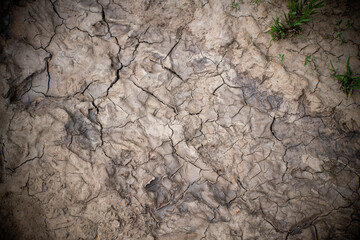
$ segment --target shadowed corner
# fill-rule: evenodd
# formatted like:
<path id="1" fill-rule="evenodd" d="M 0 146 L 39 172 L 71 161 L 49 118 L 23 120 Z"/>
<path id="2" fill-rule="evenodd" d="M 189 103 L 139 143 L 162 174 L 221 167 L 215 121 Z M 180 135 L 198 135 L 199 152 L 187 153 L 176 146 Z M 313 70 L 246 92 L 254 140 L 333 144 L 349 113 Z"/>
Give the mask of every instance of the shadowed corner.
<path id="1" fill-rule="evenodd" d="M 4 152 L 4 145 L 5 144 L 1 143 L 0 156 L 0 183 L 3 183 L 4 182 L 5 166 L 5 162 L 4 164 L 5 159 Z"/>
<path id="2" fill-rule="evenodd" d="M 51 239 L 46 232 L 44 217 L 40 208 L 36 201 L 25 196 L 17 195 L 19 194 L 8 190 L 6 185 L 5 166 L 6 161 L 4 151 L 5 144 L 1 142 L 0 151 L 0 239 L 3 240 L 38 239 Z"/>
<path id="3" fill-rule="evenodd" d="M 3 240 L 31 239 L 53 239 L 53 236 L 51 236 L 46 232 L 45 221 L 44 217 L 43 212 L 39 205 L 36 201 L 23 196 L 19 196 L 17 193 L 13 193 L 9 191 L 4 191 L 0 198 L 0 239 Z"/>
<path id="4" fill-rule="evenodd" d="M 22 239 L 20 235 L 18 230 L 19 228 L 17 224 L 13 220 L 11 215 L 9 211 L 9 209 L 5 209 L 5 208 L 1 203 L 0 212 L 0 238 L 4 240 L 15 240 Z"/>

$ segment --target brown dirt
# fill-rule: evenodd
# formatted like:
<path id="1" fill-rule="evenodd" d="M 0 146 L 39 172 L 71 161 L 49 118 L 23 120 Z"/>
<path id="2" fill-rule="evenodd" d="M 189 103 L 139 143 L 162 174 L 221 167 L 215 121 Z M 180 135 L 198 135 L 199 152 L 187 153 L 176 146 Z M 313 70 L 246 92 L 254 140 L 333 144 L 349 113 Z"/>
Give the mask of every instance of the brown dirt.
<path id="1" fill-rule="evenodd" d="M 274 17 L 286 10 L 286 2 L 277 0 L 269 0 L 256 4 L 246 0 L 236 9 L 231 6 L 231 0 L 204 0 L 202 5 L 200 0 L 146 0 L 142 1 L 118 0 L 52 0 L 25 1 L 3 1 L 1 6 L 0 117 L 1 142 L 0 167 L 0 239 L 358 239 L 360 226 L 359 178 L 360 174 L 360 91 L 355 91 L 349 98 L 343 93 L 336 79 L 330 76 L 329 61 L 340 71 L 345 71 L 346 61 L 351 56 L 351 71 L 360 75 L 360 4 L 356 1 L 328 0 L 312 22 L 304 27 L 303 37 L 270 42 L 271 36 L 266 32 Z M 305 57 L 311 54 L 311 62 L 304 66 Z M 343 42 L 333 38 L 342 31 Z M 348 21 L 354 24 L 349 28 L 345 25 Z M 283 62 L 278 54 L 284 54 Z"/>

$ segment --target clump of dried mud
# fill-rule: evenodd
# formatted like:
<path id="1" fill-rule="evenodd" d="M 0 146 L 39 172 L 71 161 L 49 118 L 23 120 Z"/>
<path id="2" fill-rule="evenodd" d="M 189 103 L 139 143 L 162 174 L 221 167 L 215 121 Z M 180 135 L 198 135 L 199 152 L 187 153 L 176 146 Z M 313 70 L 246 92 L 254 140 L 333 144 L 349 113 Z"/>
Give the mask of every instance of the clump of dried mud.
<path id="1" fill-rule="evenodd" d="M 269 0 L 256 5 L 246 0 L 235 10 L 229 0 L 196 1 L 192 0 L 147 0 L 143 1 L 117 0 L 56 0 L 23 1 L 3 1 L 1 8 L 0 125 L 1 131 L 0 178 L 0 232 L 2 239 L 354 239 L 359 235 L 360 111 L 359 107 L 360 93 L 356 91 L 348 98 L 341 90 L 337 81 L 330 76 L 329 61 L 333 62 L 336 69 L 345 69 L 347 58 L 351 57 L 351 68 L 354 74 L 360 74 L 359 46 L 360 36 L 359 4 L 354 1 L 327 1 L 314 20 L 305 26 L 304 37 L 271 42 L 271 36 L 265 32 L 275 16 L 286 10 L 286 2 Z M 305 58 L 310 55 L 312 62 L 304 66 Z M 342 32 L 342 41 L 335 37 Z M 283 62 L 278 54 L 284 54 Z M 345 25 L 349 20 L 351 27 Z"/>

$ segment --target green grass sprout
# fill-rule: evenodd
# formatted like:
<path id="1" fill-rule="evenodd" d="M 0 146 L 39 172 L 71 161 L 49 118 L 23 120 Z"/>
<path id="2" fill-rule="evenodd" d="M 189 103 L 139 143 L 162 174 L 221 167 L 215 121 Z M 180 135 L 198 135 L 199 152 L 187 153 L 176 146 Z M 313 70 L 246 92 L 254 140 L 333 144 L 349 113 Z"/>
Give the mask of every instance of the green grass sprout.
<path id="1" fill-rule="evenodd" d="M 353 28 L 353 26 L 354 22 L 351 22 L 349 19 L 346 24 L 347 29 L 349 29 Z"/>
<path id="2" fill-rule="evenodd" d="M 339 25 L 341 24 L 343 20 L 341 19 L 336 23 L 337 26 L 341 26 Z"/>
<path id="3" fill-rule="evenodd" d="M 239 9 L 240 5 L 239 7 L 239 4 L 244 1 L 242 0 L 233 0 L 232 3 L 232 7 L 238 9 Z"/>
<path id="4" fill-rule="evenodd" d="M 280 57 L 282 62 L 284 62 L 284 54 L 279 54 Z"/>
<path id="5" fill-rule="evenodd" d="M 314 19 L 312 16 L 316 13 L 316 10 L 324 6 L 324 1 L 314 0 L 288 0 L 288 7 L 289 11 L 287 14 L 283 13 L 285 19 L 285 23 L 281 22 L 280 21 L 279 17 L 273 19 L 274 23 L 270 27 L 269 33 L 272 37 L 272 40 L 276 40 L 283 39 L 289 35 L 296 35 L 303 30 L 302 25 Z"/>
<path id="6" fill-rule="evenodd" d="M 308 57 L 307 55 L 305 59 L 304 66 L 308 65 L 306 64 L 313 61 L 310 60 L 310 59 L 312 55 L 308 55 Z"/>
<path id="7" fill-rule="evenodd" d="M 342 32 L 339 32 L 334 39 L 338 39 L 341 43 L 343 43 Z"/>
<path id="8" fill-rule="evenodd" d="M 360 89 L 360 76 L 352 76 L 352 74 L 350 70 L 350 56 L 347 61 L 346 68 L 346 72 L 343 74 L 337 74 L 335 69 L 333 65 L 331 60 L 330 59 L 330 64 L 332 68 L 331 70 L 334 72 L 330 74 L 330 75 L 336 78 L 341 85 L 341 87 L 344 92 L 347 96 L 350 96 L 354 90 L 359 89 Z"/>

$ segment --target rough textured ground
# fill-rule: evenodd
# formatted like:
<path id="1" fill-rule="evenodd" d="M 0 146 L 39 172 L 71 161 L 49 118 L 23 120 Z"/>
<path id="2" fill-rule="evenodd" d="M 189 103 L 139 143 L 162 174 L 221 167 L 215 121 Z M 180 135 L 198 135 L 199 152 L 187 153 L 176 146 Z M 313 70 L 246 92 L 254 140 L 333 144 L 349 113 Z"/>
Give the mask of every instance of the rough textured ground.
<path id="1" fill-rule="evenodd" d="M 341 72 L 345 71 L 346 59 L 351 56 L 351 68 L 354 74 L 360 74 L 359 46 L 360 40 L 359 2 L 355 1 L 327 1 L 315 20 L 305 26 L 304 37 L 272 42 L 267 30 L 273 18 L 287 8 L 283 1 L 268 0 L 257 5 L 246 0 L 235 9 L 228 0 L 196 1 L 192 0 L 65 0 L 1 1 L 1 91 L 0 122 L 1 133 L 0 178 L 0 231 L 2 239 L 357 239 L 360 227 L 359 177 L 360 171 L 360 91 L 347 98 L 334 78 L 330 77 L 329 60 Z M 312 54 L 311 62 L 304 66 L 305 56 Z M 333 38 L 342 31 L 343 42 Z M 354 23 L 349 29 L 345 24 L 349 21 Z M 284 53 L 284 62 L 278 55 Z"/>

